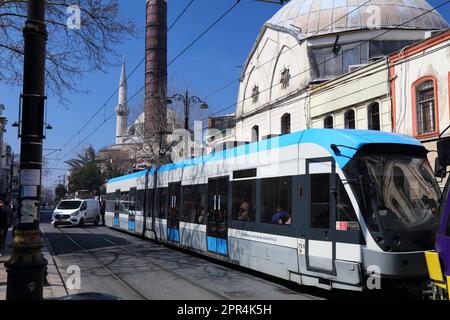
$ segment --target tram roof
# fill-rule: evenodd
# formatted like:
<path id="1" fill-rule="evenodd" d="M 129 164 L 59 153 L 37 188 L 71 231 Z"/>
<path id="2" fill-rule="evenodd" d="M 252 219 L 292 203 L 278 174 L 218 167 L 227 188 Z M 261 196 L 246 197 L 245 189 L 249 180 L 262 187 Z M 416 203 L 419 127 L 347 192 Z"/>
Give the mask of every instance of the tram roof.
<path id="1" fill-rule="evenodd" d="M 409 136 L 391 133 L 369 130 L 328 129 L 308 129 L 305 130 L 261 141 L 239 146 L 234 148 L 219 151 L 199 157 L 178 162 L 164 165 L 159 168 L 158 172 L 170 171 L 182 168 L 236 157 L 258 152 L 272 150 L 298 144 L 310 143 L 319 145 L 328 151 L 336 160 L 340 167 L 344 167 L 346 164 L 360 148 L 367 144 L 379 143 L 382 144 L 404 144 L 418 146 L 422 146 L 419 141 Z M 121 181 L 146 176 L 147 169 L 135 173 L 110 179 L 108 183 Z M 331 148 L 332 144 L 340 146 L 338 156 Z M 151 175 L 155 173 L 156 169 L 152 168 L 150 172 Z"/>

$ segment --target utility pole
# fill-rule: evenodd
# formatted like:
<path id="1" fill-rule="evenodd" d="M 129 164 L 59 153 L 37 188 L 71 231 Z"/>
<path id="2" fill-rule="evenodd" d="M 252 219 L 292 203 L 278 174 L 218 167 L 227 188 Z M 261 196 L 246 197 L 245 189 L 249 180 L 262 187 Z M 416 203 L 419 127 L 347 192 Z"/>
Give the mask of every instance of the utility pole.
<path id="1" fill-rule="evenodd" d="M 62 182 L 63 180 L 63 185 L 65 188 L 66 184 L 66 175 L 64 174 L 65 175 L 61 175 L 57 177 L 60 178 L 62 177 L 63 178 Z M 61 181 L 60 179 L 59 181 Z"/>
<path id="2" fill-rule="evenodd" d="M 47 34 L 45 23 L 45 0 L 28 0 L 28 12 L 26 24 L 23 30 L 24 42 L 24 63 L 21 123 L 23 127 L 19 130 L 21 139 L 20 164 L 20 191 L 18 209 L 20 220 L 12 245 L 12 255 L 10 259 L 5 265 L 8 274 L 7 279 L 7 300 L 41 300 L 43 296 L 43 288 L 47 262 L 42 254 L 41 249 L 44 245 L 39 227 L 42 166 L 43 137 L 45 90 L 45 65 Z"/>
<path id="3" fill-rule="evenodd" d="M 11 156 L 10 173 L 10 182 L 9 180 L 10 186 L 9 184 L 10 197 L 9 201 L 12 202 L 13 200 L 13 182 L 14 170 L 14 166 L 15 162 L 16 154 L 13 152 Z"/>

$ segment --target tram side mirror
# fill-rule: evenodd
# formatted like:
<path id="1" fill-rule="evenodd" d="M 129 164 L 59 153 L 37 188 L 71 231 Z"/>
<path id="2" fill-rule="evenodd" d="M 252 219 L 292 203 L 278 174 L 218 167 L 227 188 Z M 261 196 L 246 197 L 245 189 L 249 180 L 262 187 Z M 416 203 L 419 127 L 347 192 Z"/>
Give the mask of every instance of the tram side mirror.
<path id="1" fill-rule="evenodd" d="M 446 174 L 446 169 L 445 171 L 441 164 L 439 158 L 436 158 L 435 161 L 434 173 L 435 177 L 441 178 L 445 178 Z"/>
<path id="2" fill-rule="evenodd" d="M 443 173 L 445 177 L 445 173 L 448 165 L 450 165 L 450 137 L 440 139 L 437 143 L 438 160 L 439 161 L 435 162 L 440 164 L 434 168 L 442 170 L 444 173 L 441 172 L 440 178 Z M 436 173 L 438 172 L 435 169 Z"/>

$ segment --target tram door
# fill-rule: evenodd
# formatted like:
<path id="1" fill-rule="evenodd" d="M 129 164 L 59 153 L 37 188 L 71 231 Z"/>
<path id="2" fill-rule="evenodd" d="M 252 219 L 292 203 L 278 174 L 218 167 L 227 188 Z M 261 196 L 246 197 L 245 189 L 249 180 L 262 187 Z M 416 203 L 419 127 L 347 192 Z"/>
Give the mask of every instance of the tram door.
<path id="1" fill-rule="evenodd" d="M 177 182 L 178 183 L 169 183 L 168 192 L 169 190 L 169 208 L 167 220 L 167 239 L 174 242 L 179 243 L 180 241 L 179 223 L 180 215 L 180 197 L 181 183 Z"/>
<path id="2" fill-rule="evenodd" d="M 220 254 L 226 256 L 228 255 L 227 240 L 227 216 L 228 214 L 227 209 L 228 203 L 227 199 L 229 179 L 227 176 L 223 178 L 209 179 L 208 184 L 208 206 L 207 229 L 207 247 L 208 251 Z"/>
<path id="3" fill-rule="evenodd" d="M 114 211 L 113 226 L 116 227 L 120 227 L 120 216 L 121 194 L 121 190 L 119 189 L 118 188 L 115 192 Z"/>
<path id="4" fill-rule="evenodd" d="M 335 203 L 336 166 L 333 158 L 319 159 L 307 160 L 306 166 L 308 186 L 308 198 L 309 214 L 307 214 L 306 260 L 307 270 L 324 273 L 335 274 L 335 258 L 336 254 L 335 237 L 335 230 L 336 226 L 335 217 L 336 208 Z"/>
<path id="5" fill-rule="evenodd" d="M 130 191 L 129 195 L 128 210 L 128 230 L 132 231 L 136 231 L 136 205 L 137 189 L 135 188 L 131 188 Z"/>

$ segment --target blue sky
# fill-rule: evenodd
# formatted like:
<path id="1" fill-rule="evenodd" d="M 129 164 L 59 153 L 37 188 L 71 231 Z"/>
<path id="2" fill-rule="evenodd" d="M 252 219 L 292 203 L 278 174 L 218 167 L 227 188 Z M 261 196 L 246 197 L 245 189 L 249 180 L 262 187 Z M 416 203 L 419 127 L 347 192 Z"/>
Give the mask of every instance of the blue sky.
<path id="1" fill-rule="evenodd" d="M 168 85 L 181 92 L 187 88 L 194 95 L 205 97 L 224 85 L 239 78 L 240 71 L 263 23 L 280 9 L 280 5 L 263 3 L 252 0 L 243 0 L 236 8 L 169 68 Z M 44 148 L 49 149 L 65 147 L 62 152 L 55 153 L 49 157 L 56 160 L 70 151 L 112 113 L 117 103 L 117 96 L 107 104 L 106 112 L 100 112 L 81 134 L 69 141 L 94 113 L 117 88 L 120 74 L 120 60 L 117 60 L 117 65 L 107 69 L 106 73 L 100 72 L 88 74 L 79 83 L 80 89 L 90 91 L 84 94 L 67 94 L 70 101 L 67 105 L 60 105 L 57 99 L 49 97 L 47 121 L 52 124 L 53 130 L 47 132 L 47 138 L 44 143 Z M 230 7 L 236 0 L 195 0 L 185 15 L 170 32 L 168 36 L 168 57 L 169 61 L 188 45 L 191 41 Z M 115 49 L 126 56 L 128 73 L 141 61 L 144 55 L 145 0 L 119 0 L 124 14 L 134 19 L 138 30 L 136 39 L 128 39 Z M 17 137 L 17 130 L 10 125 L 18 119 L 18 99 L 20 92 L 20 87 L 15 88 L 0 86 L 0 103 L 6 106 L 5 114 L 9 121 L 4 139 L 6 143 L 10 144 L 15 152 L 19 151 L 20 143 Z M 97 149 L 114 143 L 115 129 L 114 117 L 64 160 L 68 160 L 90 143 Z M 207 100 L 210 107 L 209 113 L 220 110 L 235 103 L 237 98 L 238 82 Z M 143 64 L 128 81 L 128 92 L 129 98 L 144 85 L 144 68 Z M 169 25 L 190 0 L 168 0 L 168 21 Z M 48 187 L 65 171 L 55 171 L 43 180 Z M 438 10 L 450 22 L 450 4 Z M 66 168 L 63 161 L 49 161 L 50 167 Z M 138 104 L 143 98 L 142 92 L 131 103 L 131 107 L 136 109 Z M 435 6 L 445 1 L 430 0 L 430 3 Z M 197 117 L 204 118 L 208 113 L 197 113 Z M 235 112 L 232 107 L 223 113 Z"/>

